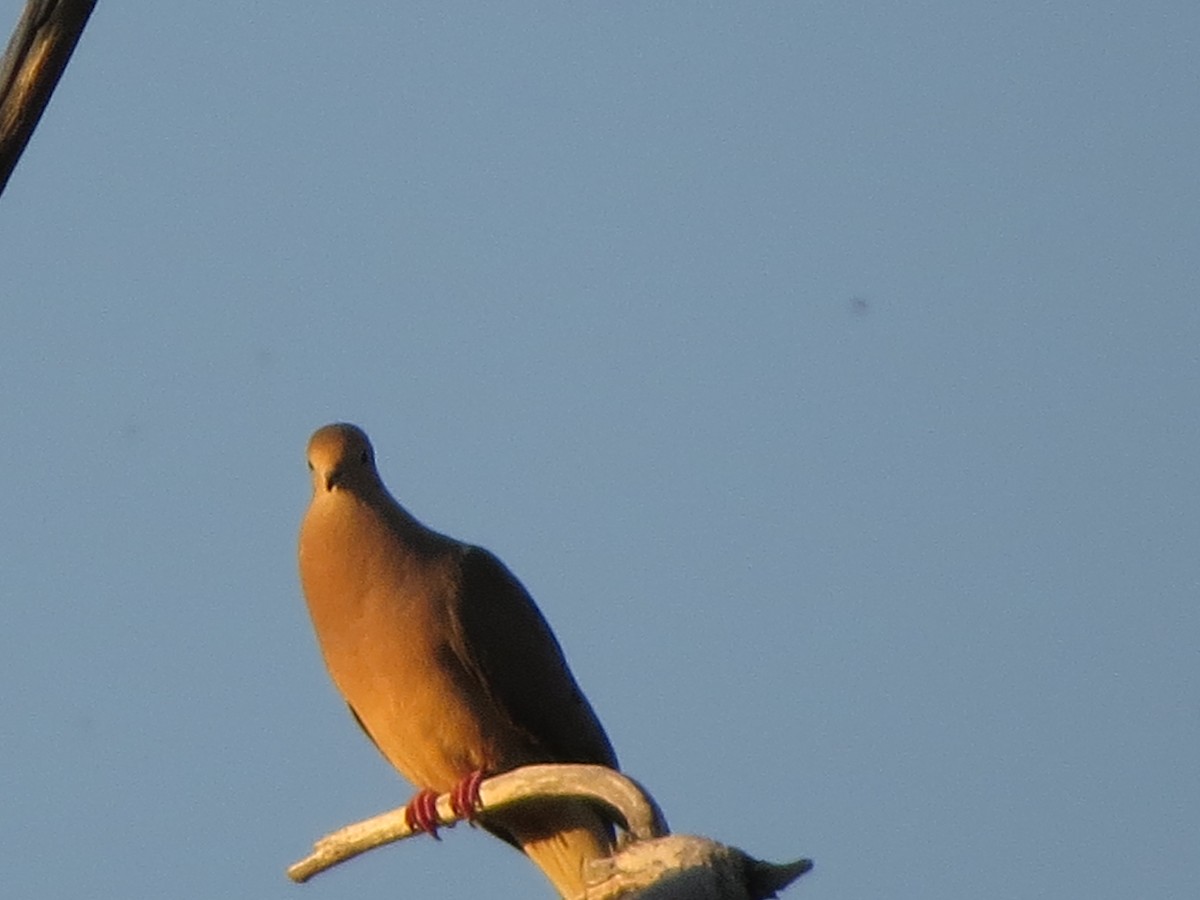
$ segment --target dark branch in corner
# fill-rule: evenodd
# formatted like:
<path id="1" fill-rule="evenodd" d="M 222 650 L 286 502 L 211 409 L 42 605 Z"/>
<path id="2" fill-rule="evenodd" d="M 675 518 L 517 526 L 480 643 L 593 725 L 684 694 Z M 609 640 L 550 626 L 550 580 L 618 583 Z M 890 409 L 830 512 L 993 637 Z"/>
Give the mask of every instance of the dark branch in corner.
<path id="1" fill-rule="evenodd" d="M 0 63 L 0 195 L 4 189 L 22 153 L 38 123 L 65 68 L 97 0 L 28 0 Z"/>

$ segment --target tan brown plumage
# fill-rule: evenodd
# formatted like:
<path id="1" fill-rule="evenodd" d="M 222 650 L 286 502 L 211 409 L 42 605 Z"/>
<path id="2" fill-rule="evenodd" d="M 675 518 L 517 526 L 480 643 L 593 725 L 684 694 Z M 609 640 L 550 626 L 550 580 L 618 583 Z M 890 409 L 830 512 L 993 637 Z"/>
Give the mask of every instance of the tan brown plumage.
<path id="1" fill-rule="evenodd" d="M 419 789 L 449 792 L 475 771 L 493 774 L 536 762 L 575 762 L 618 766 L 610 741 L 567 667 L 558 643 L 525 588 L 492 553 L 428 530 L 393 499 L 379 477 L 369 439 L 356 425 L 336 424 L 319 429 L 309 441 L 308 458 L 313 475 L 313 498 L 302 525 L 299 544 L 300 577 L 315 630 L 329 673 L 361 725 L 390 763 Z M 585 862 L 612 853 L 612 827 L 586 802 L 564 801 L 488 815 L 479 821 L 490 831 L 521 848 L 544 871 L 564 898 L 583 892 Z"/>

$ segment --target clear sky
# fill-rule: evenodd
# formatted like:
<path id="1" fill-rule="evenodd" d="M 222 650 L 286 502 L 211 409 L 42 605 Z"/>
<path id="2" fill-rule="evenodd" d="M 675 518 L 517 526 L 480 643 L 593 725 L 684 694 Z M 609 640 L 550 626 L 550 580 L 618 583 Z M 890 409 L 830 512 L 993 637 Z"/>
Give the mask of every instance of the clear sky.
<path id="1" fill-rule="evenodd" d="M 102 2 L 0 205 L 0 445 L 7 475 L 0 521 L 0 876 L 10 897 L 251 898 L 549 897 L 538 873 L 501 843 L 465 829 L 379 851 L 299 888 L 283 872 L 324 831 L 405 802 L 410 792 L 355 728 L 324 673 L 298 587 L 294 537 L 310 491 L 302 453 L 310 431 L 336 419 L 367 428 L 391 491 L 428 525 L 496 550 L 537 597 L 629 771 L 653 790 L 677 831 L 703 833 L 773 860 L 812 855 L 818 868 L 789 893 L 814 900 L 1200 897 L 1200 4 L 1183 2 L 577 4 Z M 23 3 L 6 0 L 5 35 Z"/>

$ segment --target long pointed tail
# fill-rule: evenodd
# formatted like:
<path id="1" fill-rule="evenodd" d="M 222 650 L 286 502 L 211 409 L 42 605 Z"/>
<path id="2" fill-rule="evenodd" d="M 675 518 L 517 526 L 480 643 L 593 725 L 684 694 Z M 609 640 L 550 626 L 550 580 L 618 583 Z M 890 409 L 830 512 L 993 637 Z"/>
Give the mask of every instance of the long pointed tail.
<path id="1" fill-rule="evenodd" d="M 609 857 L 614 851 L 612 826 L 594 807 L 583 801 L 550 801 L 507 810 L 497 816 L 489 816 L 487 824 L 493 824 L 506 831 L 548 878 L 562 897 L 571 900 L 582 896 L 586 885 L 586 868 L 589 861 Z"/>

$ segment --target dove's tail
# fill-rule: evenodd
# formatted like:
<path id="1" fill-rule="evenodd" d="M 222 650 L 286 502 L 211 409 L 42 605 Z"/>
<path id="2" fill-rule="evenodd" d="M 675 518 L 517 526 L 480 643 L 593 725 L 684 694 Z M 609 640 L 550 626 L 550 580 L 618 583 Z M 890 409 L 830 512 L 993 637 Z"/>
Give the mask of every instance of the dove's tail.
<path id="1" fill-rule="evenodd" d="M 608 858 L 614 851 L 612 826 L 596 808 L 584 801 L 567 801 L 555 800 L 506 809 L 500 816 L 488 817 L 511 838 L 544 873 L 562 897 L 571 900 L 583 897 L 588 875 L 588 864 L 594 860 Z"/>

